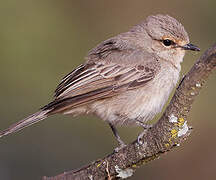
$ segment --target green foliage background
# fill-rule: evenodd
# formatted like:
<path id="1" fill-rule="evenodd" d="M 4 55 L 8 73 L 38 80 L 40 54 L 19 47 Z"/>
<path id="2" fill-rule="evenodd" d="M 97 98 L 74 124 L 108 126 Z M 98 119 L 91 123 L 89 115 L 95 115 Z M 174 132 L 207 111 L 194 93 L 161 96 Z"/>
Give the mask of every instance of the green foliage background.
<path id="1" fill-rule="evenodd" d="M 0 129 L 4 129 L 13 123 L 36 111 L 51 100 L 53 92 L 62 77 L 84 61 L 84 57 L 89 50 L 102 41 L 121 32 L 127 31 L 131 26 L 140 22 L 149 15 L 159 13 L 168 14 L 176 18 L 184 25 L 190 36 L 191 42 L 198 45 L 202 49 L 201 53 L 187 53 L 183 65 L 183 73 L 187 72 L 196 59 L 210 46 L 215 43 L 216 22 L 215 0 L 189 0 L 185 1 L 127 0 L 60 0 L 7 0 L 0 2 Z M 112 134 L 108 126 L 103 122 L 94 117 L 71 117 L 58 115 L 15 134 L 0 139 L 0 180 L 38 180 L 44 175 L 50 176 L 79 167 L 111 152 L 116 145 Z M 189 119 L 189 124 L 193 125 L 194 130 L 191 136 L 183 145 L 157 160 L 139 169 L 131 179 L 156 179 L 165 180 L 172 179 L 179 180 L 183 179 L 190 180 L 215 179 L 215 163 L 216 159 L 215 152 L 216 145 L 215 141 L 216 135 L 215 110 L 216 104 L 215 99 L 216 79 L 215 74 L 211 77 L 193 106 Z M 140 128 L 120 128 L 121 135 L 125 141 L 129 142 L 133 140 L 141 130 Z"/>

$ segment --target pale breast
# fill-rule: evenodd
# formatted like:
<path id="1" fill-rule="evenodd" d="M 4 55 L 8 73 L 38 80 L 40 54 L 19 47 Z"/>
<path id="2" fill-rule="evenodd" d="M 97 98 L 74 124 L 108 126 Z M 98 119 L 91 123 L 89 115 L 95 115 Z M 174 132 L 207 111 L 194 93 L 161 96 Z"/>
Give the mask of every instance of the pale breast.
<path id="1" fill-rule="evenodd" d="M 141 88 L 134 90 L 129 91 L 122 94 L 109 100 L 94 103 L 91 107 L 95 114 L 104 120 L 110 122 L 115 125 L 127 125 L 136 124 L 136 119 L 146 122 L 152 119 L 155 115 L 161 111 L 164 105 L 168 99 L 171 92 L 174 87 L 175 87 L 178 80 L 180 70 L 172 66 L 162 65 L 161 70 L 158 74 L 153 81 L 152 81 L 147 85 Z"/>

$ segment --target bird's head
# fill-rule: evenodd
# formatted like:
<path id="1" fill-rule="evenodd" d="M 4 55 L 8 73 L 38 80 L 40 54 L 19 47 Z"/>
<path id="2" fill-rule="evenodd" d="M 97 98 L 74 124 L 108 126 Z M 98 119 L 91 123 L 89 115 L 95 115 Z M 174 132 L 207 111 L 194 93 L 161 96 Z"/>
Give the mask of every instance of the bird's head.
<path id="1" fill-rule="evenodd" d="M 175 19 L 167 15 L 157 15 L 155 16 L 149 16 L 146 20 L 146 28 L 145 28 L 152 41 L 151 46 L 152 50 L 159 56 L 168 60 L 175 61 L 179 61 L 175 63 L 180 63 L 183 59 L 186 50 L 199 51 L 201 50 L 196 46 L 190 43 L 188 34 L 187 33 L 182 24 L 180 23 Z"/>
<path id="2" fill-rule="evenodd" d="M 144 42 L 140 43 L 140 45 L 145 49 L 150 52 L 155 53 L 161 58 L 165 59 L 169 61 L 173 61 L 173 63 L 178 64 L 182 61 L 186 50 L 199 51 L 201 50 L 196 46 L 190 43 L 188 34 L 187 33 L 182 24 L 175 19 L 171 17 L 168 15 L 156 15 L 154 16 L 149 16 L 145 21 L 138 25 L 133 27 L 131 31 L 136 33 L 140 35 L 140 40 Z M 144 36 L 141 35 L 144 34 Z"/>

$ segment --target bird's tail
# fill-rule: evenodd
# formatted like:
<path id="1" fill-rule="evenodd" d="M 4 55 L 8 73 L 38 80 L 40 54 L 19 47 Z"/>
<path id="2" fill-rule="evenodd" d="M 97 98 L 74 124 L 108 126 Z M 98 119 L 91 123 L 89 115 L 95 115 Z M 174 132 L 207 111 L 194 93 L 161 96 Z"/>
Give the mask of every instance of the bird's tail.
<path id="1" fill-rule="evenodd" d="M 0 138 L 9 134 L 19 131 L 24 128 L 36 123 L 48 117 L 49 116 L 48 114 L 49 110 L 42 110 L 40 111 L 39 111 L 20 121 L 16 123 L 11 125 L 8 129 L 1 131 L 0 132 Z"/>

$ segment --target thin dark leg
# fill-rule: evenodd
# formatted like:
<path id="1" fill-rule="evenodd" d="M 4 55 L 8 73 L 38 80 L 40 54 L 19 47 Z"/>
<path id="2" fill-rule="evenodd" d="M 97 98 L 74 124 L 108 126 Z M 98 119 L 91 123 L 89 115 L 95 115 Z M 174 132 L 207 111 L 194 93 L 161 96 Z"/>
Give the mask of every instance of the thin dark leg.
<path id="1" fill-rule="evenodd" d="M 138 125 L 142 126 L 144 129 L 145 130 L 150 128 L 154 125 L 146 124 L 143 122 L 139 120 L 136 120 Z"/>
<path id="2" fill-rule="evenodd" d="M 143 140 L 142 142 L 141 140 L 146 133 L 148 129 L 152 127 L 154 125 L 150 125 L 146 124 L 139 120 L 137 120 L 137 123 L 143 127 L 144 129 L 144 131 L 140 134 L 139 135 L 137 139 L 137 141 L 141 146 L 143 144 Z"/>
<path id="3" fill-rule="evenodd" d="M 121 149 L 126 146 L 125 144 L 121 139 L 118 133 L 116 128 L 114 127 L 115 126 L 110 123 L 109 124 L 110 128 L 111 128 L 114 135 L 117 141 L 118 141 L 119 147 L 115 148 L 116 153 L 117 152 Z"/>

